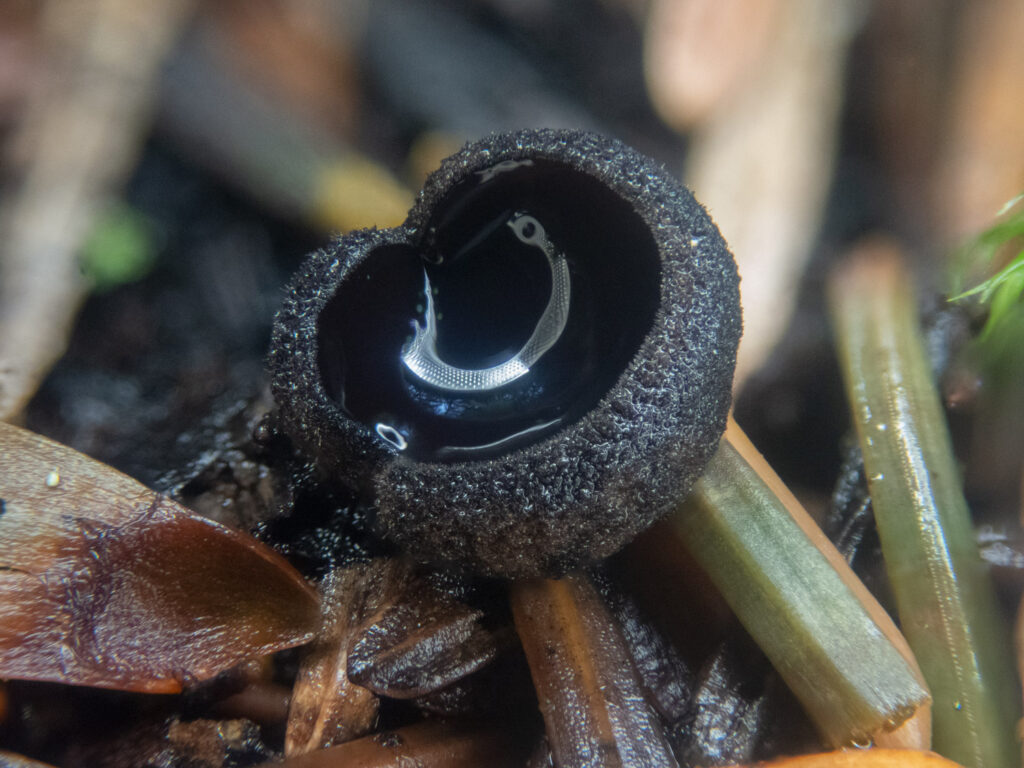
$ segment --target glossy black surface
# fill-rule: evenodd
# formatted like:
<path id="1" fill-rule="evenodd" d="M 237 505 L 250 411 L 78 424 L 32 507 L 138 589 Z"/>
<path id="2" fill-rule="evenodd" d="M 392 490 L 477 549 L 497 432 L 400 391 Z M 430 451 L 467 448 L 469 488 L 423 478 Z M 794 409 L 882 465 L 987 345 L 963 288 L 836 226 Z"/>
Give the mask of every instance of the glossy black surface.
<path id="1" fill-rule="evenodd" d="M 319 319 L 319 363 L 326 390 L 348 415 L 375 430 L 379 437 L 414 458 L 431 461 L 459 461 L 495 456 L 541 439 L 586 413 L 616 381 L 652 324 L 659 297 L 658 249 L 640 217 L 626 202 L 590 176 L 552 161 L 501 164 L 478 172 L 455 187 L 434 215 L 420 244 L 384 246 L 367 254 L 326 305 Z M 483 368 L 509 360 L 528 339 L 551 293 L 551 271 L 541 249 L 521 243 L 507 223 L 515 212 L 526 212 L 541 222 L 551 243 L 567 257 L 572 289 L 568 321 L 558 341 L 521 378 L 489 391 L 463 393 L 440 390 L 418 379 L 401 362 L 401 352 L 426 310 L 425 274 L 433 287 L 438 323 L 438 354 L 447 362 L 463 368 Z"/>

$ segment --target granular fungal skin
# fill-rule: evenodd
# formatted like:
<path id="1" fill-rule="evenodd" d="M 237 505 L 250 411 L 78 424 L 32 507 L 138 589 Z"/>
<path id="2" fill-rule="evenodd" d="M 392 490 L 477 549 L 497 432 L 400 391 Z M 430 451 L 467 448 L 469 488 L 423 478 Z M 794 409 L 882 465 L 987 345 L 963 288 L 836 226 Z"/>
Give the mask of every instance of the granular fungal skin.
<path id="1" fill-rule="evenodd" d="M 431 176 L 403 227 L 385 231 L 366 230 L 351 234 L 311 257 L 295 280 L 276 323 L 270 360 L 274 389 L 286 429 L 334 477 L 372 493 L 381 530 L 392 540 L 420 559 L 455 564 L 499 576 L 559 575 L 578 565 L 608 556 L 677 504 L 702 472 L 724 429 L 741 326 L 737 270 L 725 242 L 701 205 L 661 167 L 617 141 L 582 132 L 543 130 L 497 135 L 467 146 Z M 554 162 L 598 181 L 621 199 L 641 218 L 657 249 L 660 271 L 658 303 L 645 336 L 612 385 L 587 412 L 537 441 L 496 456 L 462 462 L 417 460 L 390 447 L 366 425 L 347 416 L 324 388 L 318 360 L 319 313 L 363 258 L 385 245 L 416 244 L 457 185 L 505 162 L 509 168 L 523 160 Z"/>
<path id="2" fill-rule="evenodd" d="M 364 256 L 381 247 L 415 240 L 415 232 L 401 227 L 385 230 L 369 229 L 352 232 L 310 255 L 287 287 L 284 302 L 275 320 L 268 362 L 274 396 L 279 406 L 283 425 L 304 452 L 314 458 L 331 479 L 356 489 L 365 488 L 381 465 L 393 459 L 395 452 L 364 425 L 348 417 L 326 391 L 319 365 L 319 318 L 328 302 Z"/>

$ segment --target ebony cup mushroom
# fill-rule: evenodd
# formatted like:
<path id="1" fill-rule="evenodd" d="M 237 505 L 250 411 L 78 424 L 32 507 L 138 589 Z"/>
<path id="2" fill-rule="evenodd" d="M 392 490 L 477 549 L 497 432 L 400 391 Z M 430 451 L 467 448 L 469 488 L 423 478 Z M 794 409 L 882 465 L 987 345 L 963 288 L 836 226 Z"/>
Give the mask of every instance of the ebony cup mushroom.
<path id="1" fill-rule="evenodd" d="M 352 232 L 310 257 L 293 281 L 275 324 L 270 360 L 274 393 L 285 429 L 327 475 L 366 494 L 384 535 L 421 560 L 453 564 L 500 576 L 555 575 L 613 553 L 684 497 L 714 451 L 724 429 L 741 326 L 736 266 L 720 234 L 700 204 L 661 167 L 618 141 L 579 131 L 540 130 L 501 134 L 468 145 L 430 177 L 403 227 Z"/>

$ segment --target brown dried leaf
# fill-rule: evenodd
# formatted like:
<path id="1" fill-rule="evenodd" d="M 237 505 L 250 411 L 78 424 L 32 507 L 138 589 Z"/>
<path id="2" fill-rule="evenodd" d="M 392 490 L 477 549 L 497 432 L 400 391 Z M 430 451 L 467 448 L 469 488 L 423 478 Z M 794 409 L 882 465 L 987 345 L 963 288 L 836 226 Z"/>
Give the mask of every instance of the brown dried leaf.
<path id="1" fill-rule="evenodd" d="M 285 754 L 293 756 L 343 743 L 367 734 L 373 729 L 378 713 L 378 700 L 372 691 L 351 681 L 347 673 L 349 644 L 357 635 L 358 627 L 384 604 L 395 599 L 409 582 L 411 570 L 397 558 L 375 560 L 332 573 L 321 586 L 322 602 L 322 626 L 317 639 L 303 659 L 295 685 L 286 730 Z"/>
<path id="2" fill-rule="evenodd" d="M 185 681 L 208 678 L 245 660 L 309 641 L 317 625 L 318 611 L 315 594 L 287 562 L 256 540 L 198 516 L 105 465 L 30 432 L 0 422 L 0 676 L 149 692 L 177 692 Z"/>
<path id="3" fill-rule="evenodd" d="M 498 651 L 498 639 L 480 624 L 482 613 L 421 582 L 414 582 L 400 597 L 367 620 L 349 647 L 348 674 L 350 679 L 382 695 L 402 699 L 413 698 L 444 688 L 480 668 L 492 660 Z"/>
<path id="4" fill-rule="evenodd" d="M 856 110 L 859 122 L 871 133 L 870 140 L 876 156 L 872 165 L 884 178 L 878 181 L 886 190 L 887 221 L 914 222 L 916 227 L 947 223 L 929 219 L 926 206 L 932 202 L 937 162 L 942 156 L 942 144 L 949 138 L 948 111 L 952 93 L 951 70 L 961 67 L 963 57 L 951 51 L 951 33 L 961 12 L 957 0 L 903 0 L 903 2 L 873 4 L 858 42 L 858 79 L 871 85 L 869 90 L 854 89 L 846 109 Z"/>
<path id="5" fill-rule="evenodd" d="M 674 766 L 678 765 L 663 734 L 660 720 L 645 699 L 621 634 L 597 592 L 585 577 L 574 575 L 561 580 L 532 580 L 512 584 L 511 597 L 514 618 L 531 670 L 555 763 L 563 768 L 574 766 Z"/>

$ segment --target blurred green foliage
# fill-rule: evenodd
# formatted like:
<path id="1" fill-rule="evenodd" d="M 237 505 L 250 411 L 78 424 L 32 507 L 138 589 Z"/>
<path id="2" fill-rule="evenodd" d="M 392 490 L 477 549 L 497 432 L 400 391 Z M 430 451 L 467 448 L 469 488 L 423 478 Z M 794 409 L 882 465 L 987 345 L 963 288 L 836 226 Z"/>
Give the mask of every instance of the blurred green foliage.
<path id="1" fill-rule="evenodd" d="M 100 216 L 83 246 L 80 256 L 82 269 L 96 291 L 105 292 L 124 284 L 139 280 L 149 273 L 156 261 L 157 249 L 152 225 L 142 213 L 123 203 L 114 203 Z"/>
<path id="2" fill-rule="evenodd" d="M 997 346 L 1002 346 L 1002 340 L 996 338 L 1021 327 L 1020 317 L 1022 310 L 1021 297 L 1024 293 L 1024 208 L 1024 192 L 1007 203 L 997 215 L 995 223 L 963 246 L 956 261 L 957 267 L 954 277 L 956 293 L 950 300 L 959 301 L 976 296 L 982 305 L 988 307 L 988 317 L 980 336 L 982 342 Z M 968 290 L 962 288 L 972 274 L 981 271 L 990 271 L 993 264 L 1002 259 L 1015 248 L 1019 249 L 996 273 Z"/>

